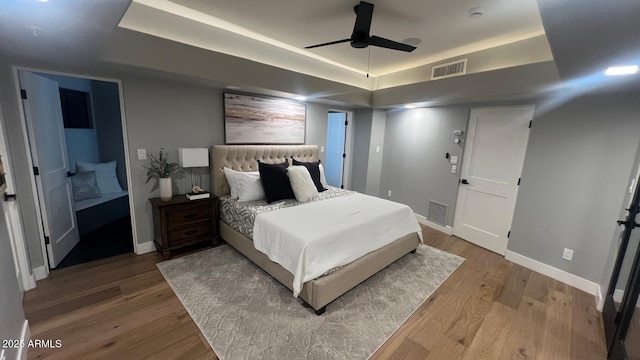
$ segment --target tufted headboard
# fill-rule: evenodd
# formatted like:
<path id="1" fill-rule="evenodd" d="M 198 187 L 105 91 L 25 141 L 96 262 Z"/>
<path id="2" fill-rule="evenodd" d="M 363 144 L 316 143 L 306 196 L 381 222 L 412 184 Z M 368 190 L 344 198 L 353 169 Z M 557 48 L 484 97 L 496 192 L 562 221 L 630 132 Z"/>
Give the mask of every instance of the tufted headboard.
<path id="1" fill-rule="evenodd" d="M 223 167 L 227 167 L 239 171 L 258 171 L 258 160 L 268 163 L 281 163 L 288 160 L 293 156 L 297 160 L 307 162 L 318 161 L 319 157 L 317 145 L 215 145 L 211 147 L 211 170 L 212 193 L 217 196 L 222 196 L 227 195 L 231 192 L 224 174 Z"/>

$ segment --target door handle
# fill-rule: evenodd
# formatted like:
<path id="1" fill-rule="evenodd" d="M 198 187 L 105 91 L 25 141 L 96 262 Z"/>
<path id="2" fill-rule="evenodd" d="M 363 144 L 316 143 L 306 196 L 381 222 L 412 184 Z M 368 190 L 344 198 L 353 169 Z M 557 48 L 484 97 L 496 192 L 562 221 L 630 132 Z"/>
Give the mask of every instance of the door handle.
<path id="1" fill-rule="evenodd" d="M 462 183 L 460 184 L 463 184 L 468 185 L 469 183 L 466 179 L 462 179 L 460 182 Z"/>
<path id="2" fill-rule="evenodd" d="M 9 194 L 5 192 L 4 195 L 4 201 L 15 200 L 16 198 L 16 194 Z"/>

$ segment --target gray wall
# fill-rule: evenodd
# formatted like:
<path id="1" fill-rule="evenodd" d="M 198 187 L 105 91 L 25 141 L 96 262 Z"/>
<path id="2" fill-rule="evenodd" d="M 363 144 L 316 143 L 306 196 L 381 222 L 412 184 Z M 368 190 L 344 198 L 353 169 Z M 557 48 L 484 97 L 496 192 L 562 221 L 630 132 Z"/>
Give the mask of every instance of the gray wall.
<path id="1" fill-rule="evenodd" d="M 389 111 L 387 115 L 382 166 L 382 175 L 379 196 L 387 198 L 388 190 L 392 191 L 391 199 L 411 206 L 414 212 L 426 217 L 429 199 L 448 206 L 446 225 L 452 226 L 458 186 L 459 172 L 453 175 L 449 162 L 445 157 L 446 153 L 458 156 L 460 165 L 462 160 L 463 143 L 453 144 L 453 131 L 457 129 L 466 130 L 469 109 L 465 107 L 435 107 L 393 111 Z"/>
<path id="2" fill-rule="evenodd" d="M 354 121 L 353 128 L 354 134 L 352 150 L 352 161 L 350 185 L 351 189 L 362 193 L 366 192 L 369 156 L 372 128 L 373 110 L 369 109 L 357 109 L 354 114 Z"/>
<path id="3" fill-rule="evenodd" d="M 92 80 L 91 85 L 92 101 L 95 127 L 100 158 L 100 162 L 118 161 L 116 170 L 118 179 L 120 184 L 123 189 L 127 189 L 127 184 L 124 145 L 122 133 L 122 123 L 120 107 L 120 101 L 117 83 Z"/>
<path id="4" fill-rule="evenodd" d="M 22 295 L 19 290 L 16 275 L 13 257 L 8 235 L 7 225 L 4 216 L 0 216 L 0 285 L 2 289 L 0 292 L 0 340 L 7 339 L 20 339 L 21 332 L 25 319 L 22 303 Z M 5 356 L 9 359 L 14 359 L 17 352 L 16 348 L 5 349 Z M 2 204 L 4 203 L 0 202 L 0 214 L 3 214 Z"/>
<path id="5" fill-rule="evenodd" d="M 544 114 L 536 113 L 529 140 L 508 248 L 509 250 L 597 283 L 603 278 L 608 255 L 617 232 L 616 221 L 624 204 L 625 194 L 628 188 L 640 139 L 640 105 L 638 93 L 617 93 L 606 95 L 591 95 L 575 99 Z M 573 261 L 569 262 L 560 258 L 564 247 L 575 250 Z"/>
<path id="6" fill-rule="evenodd" d="M 371 125 L 371 131 L 370 142 L 368 152 L 368 157 L 367 180 L 365 188 L 365 193 L 369 195 L 378 196 L 380 195 L 380 181 L 382 173 L 382 162 L 384 151 L 385 125 L 386 123 L 386 111 L 378 110 L 374 110 L 372 114 Z"/>

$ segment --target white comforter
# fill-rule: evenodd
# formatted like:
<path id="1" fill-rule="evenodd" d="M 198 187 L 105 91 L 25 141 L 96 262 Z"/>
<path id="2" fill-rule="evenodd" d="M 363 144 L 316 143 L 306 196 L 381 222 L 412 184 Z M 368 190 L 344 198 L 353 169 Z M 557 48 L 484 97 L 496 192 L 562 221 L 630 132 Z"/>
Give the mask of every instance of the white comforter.
<path id="1" fill-rule="evenodd" d="M 358 193 L 353 193 L 339 197 L 266 212 L 257 215 L 254 222 L 253 239 L 255 248 L 264 253 L 273 261 L 279 264 L 294 275 L 293 294 L 297 297 L 304 283 L 318 277 L 333 268 L 345 265 L 406 235 L 417 232 L 422 242 L 421 230 L 411 208 L 406 205 Z"/>

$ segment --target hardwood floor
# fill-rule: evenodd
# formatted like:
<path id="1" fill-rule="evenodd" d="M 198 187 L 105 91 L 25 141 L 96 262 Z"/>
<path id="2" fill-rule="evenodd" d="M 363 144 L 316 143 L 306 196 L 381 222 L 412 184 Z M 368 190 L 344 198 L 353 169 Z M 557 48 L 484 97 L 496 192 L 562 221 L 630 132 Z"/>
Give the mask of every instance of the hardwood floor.
<path id="1" fill-rule="evenodd" d="M 449 278 L 371 358 L 376 359 L 567 359 L 585 360 L 606 358 L 602 322 L 591 295 L 507 261 L 502 257 L 457 238 L 423 227 L 426 244 L 463 256 L 466 260 Z M 157 253 L 140 256 L 129 254 L 55 271 L 25 295 L 24 306 L 30 325 L 32 339 L 60 339 L 63 347 L 56 349 L 29 348 L 28 359 L 146 359 L 218 359 L 154 264 L 162 260 Z"/>

